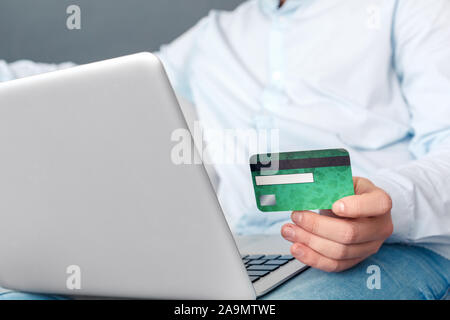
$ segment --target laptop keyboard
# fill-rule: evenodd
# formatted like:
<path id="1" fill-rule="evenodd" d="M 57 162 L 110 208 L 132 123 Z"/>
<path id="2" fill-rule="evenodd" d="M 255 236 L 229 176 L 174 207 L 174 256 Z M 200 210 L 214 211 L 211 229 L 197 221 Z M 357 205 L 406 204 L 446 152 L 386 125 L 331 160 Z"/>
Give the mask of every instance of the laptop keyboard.
<path id="1" fill-rule="evenodd" d="M 255 254 L 253 255 L 242 255 L 242 260 L 245 265 L 248 274 L 251 281 L 254 282 L 265 276 L 294 259 L 293 255 L 265 255 L 261 254 L 257 255 Z"/>

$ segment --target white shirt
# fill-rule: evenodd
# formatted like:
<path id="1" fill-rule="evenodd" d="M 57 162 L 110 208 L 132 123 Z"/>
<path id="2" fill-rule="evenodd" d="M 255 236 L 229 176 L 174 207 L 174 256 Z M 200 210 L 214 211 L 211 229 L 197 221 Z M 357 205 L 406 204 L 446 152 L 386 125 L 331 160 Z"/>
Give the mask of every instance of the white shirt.
<path id="1" fill-rule="evenodd" d="M 289 0 L 278 10 L 278 0 L 253 0 L 244 3 L 232 12 L 213 11 L 195 26 L 158 53 L 177 92 L 195 104 L 202 125 L 207 129 L 241 129 L 274 128 L 280 131 L 280 151 L 344 147 L 350 151 L 353 174 L 367 177 L 390 194 L 393 200 L 394 235 L 387 241 L 419 244 L 450 259 L 450 1 L 446 0 Z M 289 219 L 289 213 L 260 213 L 256 207 L 248 165 L 216 165 L 220 181 L 218 195 L 232 230 L 241 233 L 279 232 L 281 225 Z M 49 65 L 22 61 L 10 64 L 0 61 L 0 82 L 12 79 L 71 66 L 71 64 Z"/>
<path id="2" fill-rule="evenodd" d="M 353 174 L 367 177 L 390 194 L 393 200 L 394 233 L 388 241 L 422 245 L 450 259 L 450 1 L 400 0 L 289 0 L 278 10 L 278 0 L 250 0 L 231 12 L 212 11 L 191 29 L 167 46 L 162 46 L 159 55 L 177 92 L 194 103 L 207 138 L 207 129 L 279 128 L 280 142 L 279 151 L 287 151 L 343 147 L 350 151 Z M 281 224 L 289 220 L 289 213 L 262 213 L 257 211 L 248 164 L 227 165 L 217 164 L 216 169 L 220 179 L 219 198 L 232 230 L 242 233 L 279 232 Z"/>

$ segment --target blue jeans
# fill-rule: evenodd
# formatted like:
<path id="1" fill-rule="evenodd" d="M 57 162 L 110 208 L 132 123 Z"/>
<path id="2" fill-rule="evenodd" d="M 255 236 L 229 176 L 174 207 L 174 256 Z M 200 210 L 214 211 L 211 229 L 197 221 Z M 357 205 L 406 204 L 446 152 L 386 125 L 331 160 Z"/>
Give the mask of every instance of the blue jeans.
<path id="1" fill-rule="evenodd" d="M 310 268 L 263 297 L 263 299 L 398 299 L 416 300 L 431 299 L 450 299 L 450 261 L 432 251 L 422 248 L 413 246 L 385 244 L 380 248 L 379 252 L 352 268 L 340 273 L 329 273 Z M 379 266 L 380 289 L 373 288 L 369 289 L 366 281 L 375 274 L 367 272 L 369 266 Z"/>
<path id="2" fill-rule="evenodd" d="M 450 298 L 449 290 L 450 284 L 450 261 L 433 252 L 423 248 L 403 245 L 390 245 L 386 244 L 374 255 L 351 269 L 338 273 L 328 273 L 315 269 L 310 268 L 263 297 L 263 299 L 446 299 Z M 15 292 L 0 288 L 0 299 L 58 299 L 61 297 L 50 295 L 43 295 Z M 379 267 L 379 276 L 380 289 L 375 288 L 369 289 L 367 285 L 367 279 L 375 274 L 367 274 L 367 268 L 374 265 Z"/>

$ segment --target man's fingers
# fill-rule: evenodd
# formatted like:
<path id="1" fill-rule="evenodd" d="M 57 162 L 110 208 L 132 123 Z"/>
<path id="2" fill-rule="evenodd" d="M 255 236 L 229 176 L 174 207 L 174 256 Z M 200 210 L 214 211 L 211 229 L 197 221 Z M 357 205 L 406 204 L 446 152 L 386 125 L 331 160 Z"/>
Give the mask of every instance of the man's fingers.
<path id="1" fill-rule="evenodd" d="M 341 199 L 335 202 L 332 207 L 332 211 L 338 216 L 351 218 L 381 216 L 391 211 L 392 205 L 392 201 L 389 195 L 384 191 L 371 183 L 368 179 L 362 178 L 355 178 L 354 182 L 356 195 L 348 196 Z"/>
<path id="2" fill-rule="evenodd" d="M 326 216 L 322 216 L 316 213 L 308 211 L 294 211 L 291 216 L 292 221 L 298 226 L 303 229 L 320 237 L 334 241 L 343 244 L 362 243 L 382 239 L 384 239 L 392 233 L 392 228 L 390 223 L 387 223 L 390 217 L 386 215 L 384 216 L 371 218 L 349 219 L 335 218 Z"/>
<path id="3" fill-rule="evenodd" d="M 369 180 L 369 179 L 361 177 L 355 176 L 353 178 L 353 182 L 355 193 L 356 194 L 360 194 L 367 193 L 371 191 L 377 187 Z"/>
<path id="4" fill-rule="evenodd" d="M 298 243 L 294 243 L 290 249 L 292 255 L 298 260 L 305 264 L 310 266 L 314 268 L 320 269 L 327 272 L 339 272 L 349 268 L 355 265 L 365 258 L 359 258 L 343 260 L 339 260 L 331 259 L 322 255 L 310 248 L 302 244 Z"/>
<path id="5" fill-rule="evenodd" d="M 282 235 L 287 240 L 296 243 L 301 243 L 312 249 L 327 258 L 339 260 L 359 258 L 364 258 L 377 252 L 381 244 L 381 241 L 374 241 L 358 244 L 349 244 L 347 245 L 329 240 L 318 236 L 303 229 L 293 224 L 287 224 L 282 227 Z"/>

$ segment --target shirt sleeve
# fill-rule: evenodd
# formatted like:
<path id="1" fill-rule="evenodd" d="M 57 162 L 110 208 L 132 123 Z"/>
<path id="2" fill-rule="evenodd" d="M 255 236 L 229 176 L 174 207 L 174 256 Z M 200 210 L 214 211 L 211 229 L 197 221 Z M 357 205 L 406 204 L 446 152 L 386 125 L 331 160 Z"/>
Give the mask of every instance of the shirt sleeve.
<path id="1" fill-rule="evenodd" d="M 427 1 L 415 0 L 398 0 L 393 35 L 394 64 L 405 100 L 409 107 L 412 139 L 408 147 L 415 160 L 395 168 L 380 170 L 371 179 L 390 194 L 393 200 L 392 214 L 394 225 L 394 235 L 388 240 L 428 245 L 447 247 L 446 252 L 450 246 L 450 1 L 444 0 Z"/>
<path id="2" fill-rule="evenodd" d="M 189 76 L 192 57 L 194 55 L 197 39 L 202 36 L 203 31 L 207 26 L 211 15 L 203 18 L 195 25 L 169 44 L 163 45 L 161 46 L 159 51 L 153 54 L 156 54 L 163 64 L 170 81 L 176 93 L 192 103 L 194 102 L 192 96 L 191 89 L 189 83 Z"/>
<path id="3" fill-rule="evenodd" d="M 9 64 L 2 60 L 0 60 L 0 81 L 6 81 L 25 77 L 48 72 L 69 68 L 76 65 L 74 63 L 68 62 L 63 63 L 59 64 L 55 64 L 39 63 L 28 60 L 20 60 Z"/>

